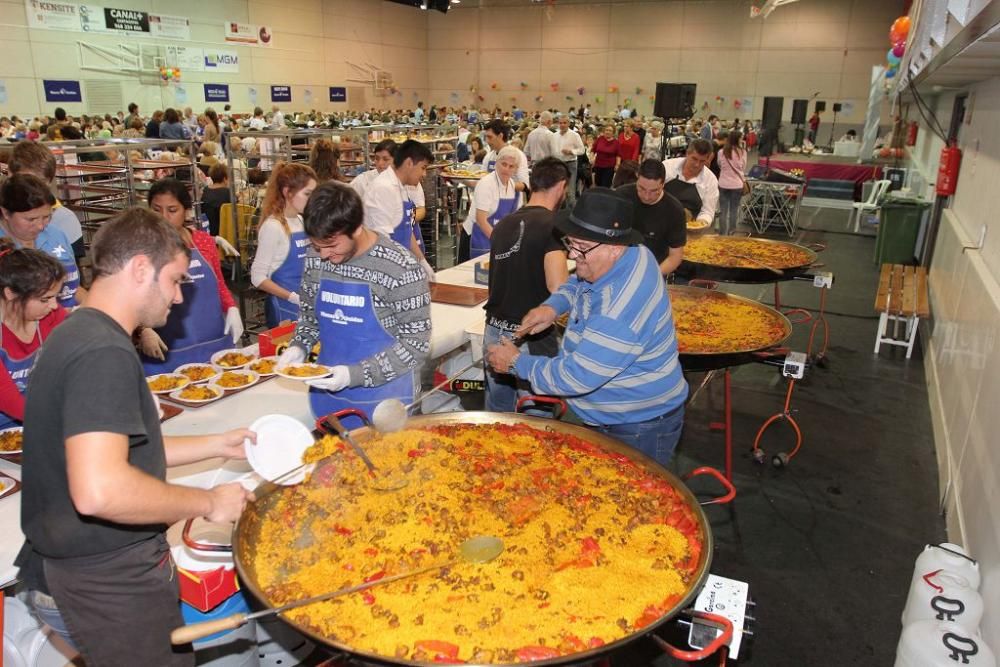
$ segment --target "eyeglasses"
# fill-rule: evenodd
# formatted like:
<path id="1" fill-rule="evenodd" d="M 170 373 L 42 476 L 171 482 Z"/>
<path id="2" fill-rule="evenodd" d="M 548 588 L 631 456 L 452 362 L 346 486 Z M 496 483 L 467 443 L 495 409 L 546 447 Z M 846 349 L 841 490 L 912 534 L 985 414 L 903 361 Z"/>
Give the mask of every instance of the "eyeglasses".
<path id="1" fill-rule="evenodd" d="M 566 237 L 564 237 L 560 240 L 571 256 L 575 253 L 581 259 L 586 260 L 587 255 L 604 244 L 600 243 L 597 243 L 589 248 L 585 249 L 581 249 L 572 245 Z"/>

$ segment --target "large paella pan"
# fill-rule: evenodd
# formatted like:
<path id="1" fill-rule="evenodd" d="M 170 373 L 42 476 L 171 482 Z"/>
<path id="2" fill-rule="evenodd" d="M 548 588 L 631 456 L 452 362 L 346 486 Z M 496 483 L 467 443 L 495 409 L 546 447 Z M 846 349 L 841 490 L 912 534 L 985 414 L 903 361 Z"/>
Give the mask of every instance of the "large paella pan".
<path id="1" fill-rule="evenodd" d="M 318 642 L 380 664 L 433 665 L 441 662 L 486 665 L 532 662 L 552 665 L 587 660 L 650 632 L 688 606 L 698 593 L 711 563 L 712 535 L 703 513 L 691 492 L 672 474 L 627 446 L 582 427 L 514 414 L 470 412 L 415 417 L 403 432 L 382 437 L 367 428 L 353 432 L 378 466 L 406 475 L 408 485 L 391 493 L 372 489 L 363 464 L 336 439 L 322 439 L 306 458 L 324 457 L 308 482 L 269 493 L 263 487 L 236 525 L 232 550 L 243 585 L 267 607 L 440 562 L 451 564 L 443 569 L 288 612 L 283 618 Z M 455 545 L 477 532 L 502 537 L 507 549 L 488 564 L 454 563 Z"/>
<path id="2" fill-rule="evenodd" d="M 682 276 L 692 279 L 703 279 L 730 282 L 753 283 L 774 282 L 778 280 L 789 280 L 806 273 L 816 261 L 817 255 L 814 249 L 788 242 L 769 239 L 713 235 L 692 235 L 684 248 L 684 258 L 677 272 Z"/>

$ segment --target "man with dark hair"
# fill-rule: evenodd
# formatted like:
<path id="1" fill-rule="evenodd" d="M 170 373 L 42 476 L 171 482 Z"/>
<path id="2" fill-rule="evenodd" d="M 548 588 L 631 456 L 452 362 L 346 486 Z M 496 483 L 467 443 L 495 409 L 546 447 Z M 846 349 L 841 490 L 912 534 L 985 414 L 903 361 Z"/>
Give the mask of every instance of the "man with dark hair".
<path id="1" fill-rule="evenodd" d="M 490 238 L 489 298 L 485 306 L 487 320 L 484 339 L 484 350 L 520 328 L 523 315 L 544 301 L 568 279 L 568 272 L 565 249 L 554 232 L 554 213 L 564 202 L 570 174 L 562 160 L 550 156 L 535 163 L 530 174 L 531 196 L 527 205 L 497 222 Z M 510 374 L 486 369 L 486 410 L 498 412 L 513 412 L 518 398 L 530 394 L 530 384 Z M 553 357 L 559 352 L 555 326 L 525 338 L 524 346 L 534 355 Z"/>
<path id="2" fill-rule="evenodd" d="M 434 272 L 424 256 L 422 236 L 416 216 L 418 204 L 422 207 L 423 201 L 416 201 L 412 188 L 419 186 L 426 173 L 427 168 L 433 161 L 433 155 L 427 146 L 415 140 L 408 140 L 395 148 L 392 168 L 387 168 L 371 181 L 364 195 L 364 222 L 369 229 L 389 237 L 414 254 L 423 267 L 429 279 L 434 280 Z"/>
<path id="3" fill-rule="evenodd" d="M 376 178 L 392 164 L 394 155 L 397 145 L 393 139 L 383 139 L 376 144 L 372 151 L 372 162 L 373 168 L 356 176 L 350 183 L 350 187 L 355 190 L 363 201 L 368 187 Z"/>
<path id="4" fill-rule="evenodd" d="M 180 613 L 177 584 L 164 532 L 169 524 L 200 516 L 220 523 L 236 520 L 252 495 L 236 482 L 205 490 L 166 483 L 165 468 L 215 457 L 244 458 L 244 439 L 256 437 L 245 428 L 207 436 L 165 437 L 161 434 L 159 414 L 130 335 L 136 328 L 162 326 L 172 306 L 182 301 L 180 286 L 188 274 L 189 251 L 176 231 L 162 218 L 145 209 L 132 208 L 103 223 L 93 242 L 94 280 L 87 303 L 50 334 L 34 369 L 26 398 L 21 525 L 27 541 L 16 561 L 36 603 L 60 614 L 87 665 L 195 665 L 190 647 L 172 648 L 169 633 L 184 623 Z"/>
<path id="5" fill-rule="evenodd" d="M 430 350 L 430 295 L 426 275 L 415 257 L 385 235 L 363 225 L 366 210 L 354 190 L 331 181 L 316 188 L 304 209 L 304 229 L 311 242 L 300 288 L 300 316 L 290 346 L 279 359 L 278 367 L 302 361 L 317 342 L 321 343 L 318 362 L 334 368 L 331 377 L 309 381 L 311 407 L 317 417 L 348 407 L 357 407 L 370 416 L 377 402 L 395 397 L 407 405 L 416 397 L 421 367 Z"/>
<path id="6" fill-rule="evenodd" d="M 663 160 L 666 175 L 665 191 L 675 197 L 685 209 L 687 220 L 698 221 L 693 225 L 697 228 L 704 228 L 713 224 L 719 201 L 718 179 L 708 168 L 714 157 L 714 148 L 712 142 L 700 138 L 692 141 L 689 145 L 685 156 Z"/>
<path id="7" fill-rule="evenodd" d="M 666 277 L 675 271 L 683 259 L 683 250 L 686 243 L 686 221 L 683 207 L 677 199 L 665 191 L 665 167 L 658 159 L 646 159 L 639 165 L 637 182 L 616 188 L 616 192 L 632 204 L 634 213 L 634 228 L 643 234 L 643 244 L 652 251 L 660 267 L 661 274 Z"/>
<path id="8" fill-rule="evenodd" d="M 124 119 L 123 123 L 124 127 L 128 128 L 132 126 L 132 122 L 139 117 L 139 106 L 133 102 L 128 105 L 128 115 Z"/>
<path id="9" fill-rule="evenodd" d="M 493 119 L 484 127 L 484 138 L 490 149 L 486 154 L 482 163 L 486 170 L 490 172 L 494 172 L 499 151 L 507 145 L 511 135 L 511 127 L 499 119 Z M 519 154 L 518 168 L 514 175 L 516 191 L 523 191 L 527 186 L 529 179 L 528 161 L 526 155 L 519 149 L 515 148 Z"/>
<path id="10" fill-rule="evenodd" d="M 66 110 L 58 106 L 54 111 L 54 116 L 57 123 L 61 124 L 65 124 L 68 120 Z"/>
<path id="11" fill-rule="evenodd" d="M 702 139 L 710 141 L 714 138 L 718 128 L 718 116 L 712 113 L 702 127 L 699 136 Z"/>

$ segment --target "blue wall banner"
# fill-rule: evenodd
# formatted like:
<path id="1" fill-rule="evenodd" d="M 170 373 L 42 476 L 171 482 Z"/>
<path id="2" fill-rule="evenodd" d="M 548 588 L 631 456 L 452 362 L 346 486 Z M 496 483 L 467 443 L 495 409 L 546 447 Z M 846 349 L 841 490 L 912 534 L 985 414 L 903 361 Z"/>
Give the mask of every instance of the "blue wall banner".
<path id="1" fill-rule="evenodd" d="M 206 83 L 204 86 L 204 97 L 206 102 L 230 102 L 229 88 L 229 84 L 212 84 Z"/>
<path id="2" fill-rule="evenodd" d="M 79 81 L 67 80 L 43 80 L 46 102 L 82 102 L 82 98 L 81 85 Z"/>
<path id="3" fill-rule="evenodd" d="M 334 87 L 330 86 L 329 89 L 329 102 L 347 102 L 347 92 L 346 87 Z"/>
<path id="4" fill-rule="evenodd" d="M 271 93 L 271 102 L 292 102 L 290 85 L 273 85 L 270 87 Z"/>

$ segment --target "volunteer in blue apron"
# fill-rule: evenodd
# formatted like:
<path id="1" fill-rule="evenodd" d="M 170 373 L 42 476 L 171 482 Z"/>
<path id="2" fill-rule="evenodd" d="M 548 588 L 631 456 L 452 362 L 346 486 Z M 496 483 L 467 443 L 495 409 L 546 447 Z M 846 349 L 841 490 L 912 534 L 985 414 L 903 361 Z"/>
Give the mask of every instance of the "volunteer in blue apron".
<path id="1" fill-rule="evenodd" d="M 163 179 L 154 183 L 147 194 L 151 210 L 166 219 L 180 234 L 191 251 L 188 275 L 190 280 L 182 285 L 183 302 L 172 307 L 166 323 L 155 329 L 142 329 L 140 333 L 140 348 L 144 355 L 143 364 L 147 374 L 170 372 L 183 364 L 209 361 L 213 353 L 234 346 L 242 336 L 244 328 L 240 314 L 233 298 L 225 284 L 214 239 L 208 233 L 186 226 L 187 213 L 192 208 L 192 199 L 187 187 L 177 179 Z"/>
<path id="2" fill-rule="evenodd" d="M 45 252 L 60 262 L 66 273 L 65 281 L 58 297 L 59 304 L 65 308 L 72 308 L 78 305 L 85 294 L 80 287 L 80 274 L 74 256 L 72 245 L 61 230 L 50 224 L 53 207 L 56 201 L 47 183 L 36 176 L 26 173 L 19 173 L 7 179 L 0 188 L 0 210 L 2 217 L 0 224 L 0 237 L 9 237 L 17 247 L 34 248 Z"/>
<path id="3" fill-rule="evenodd" d="M 282 354 L 277 367 L 302 361 L 317 342 L 321 343 L 318 362 L 333 368 L 330 377 L 309 381 L 311 410 L 318 417 L 346 408 L 358 408 L 369 416 L 380 401 L 395 398 L 407 405 L 415 398 L 422 366 L 430 351 L 430 297 L 426 274 L 415 257 L 387 237 L 364 226 L 365 209 L 355 191 L 333 183 L 324 183 L 315 190 L 304 211 L 304 227 L 313 247 L 307 255 L 300 292 L 302 296 L 300 317 L 288 349 Z M 349 421 L 348 427 L 360 425 Z"/>
<path id="4" fill-rule="evenodd" d="M 517 169 L 518 163 L 517 149 L 506 145 L 498 153 L 495 172 L 480 179 L 475 188 L 468 216 L 463 225 L 463 231 L 470 235 L 470 259 L 489 253 L 492 230 L 498 221 L 519 208 L 520 196 L 516 189 L 513 176 Z"/>
<path id="5" fill-rule="evenodd" d="M 487 124 L 484 129 L 484 137 L 490 150 L 486 154 L 482 164 L 487 171 L 494 171 L 500 151 L 507 146 L 511 136 L 511 127 L 499 119 L 494 119 Z M 525 191 L 529 181 L 529 171 L 527 157 L 518 147 L 512 147 L 518 156 L 518 162 L 514 177 L 518 192 Z"/>
<path id="6" fill-rule="evenodd" d="M 381 172 L 367 187 L 363 201 L 365 226 L 377 233 L 387 236 L 412 252 L 420 263 L 430 280 L 434 280 L 434 271 L 424 256 L 422 238 L 416 218 L 417 204 L 408 188 L 420 185 L 428 167 L 433 161 L 433 154 L 427 146 L 415 140 L 408 140 L 396 147 L 392 166 Z"/>
<path id="7" fill-rule="evenodd" d="M 302 164 L 278 162 L 271 174 L 262 206 L 262 219 L 258 231 L 258 246 L 250 272 L 251 284 L 267 294 L 265 305 L 267 327 L 273 328 L 283 321 L 294 321 L 298 319 L 300 298 L 298 293 L 308 241 L 304 232 L 301 215 L 307 201 L 318 183 L 312 168 Z"/>
<path id="8" fill-rule="evenodd" d="M 65 277 L 65 272 L 61 264 L 49 255 L 37 250 L 16 248 L 10 239 L 1 239 L 0 244 L 0 430 L 19 425 L 24 415 L 24 397 L 29 377 L 40 347 L 51 331 L 66 318 L 67 311 L 58 305 L 57 297 Z"/>

